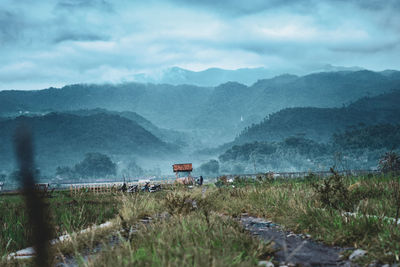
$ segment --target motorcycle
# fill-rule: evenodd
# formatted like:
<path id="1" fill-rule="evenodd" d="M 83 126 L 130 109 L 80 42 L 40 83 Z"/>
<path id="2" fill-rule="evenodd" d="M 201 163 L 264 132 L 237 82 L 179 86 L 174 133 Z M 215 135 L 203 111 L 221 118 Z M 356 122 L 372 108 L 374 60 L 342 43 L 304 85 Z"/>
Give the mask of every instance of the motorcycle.
<path id="1" fill-rule="evenodd" d="M 127 192 L 130 193 L 134 193 L 138 192 L 138 185 L 132 185 L 128 187 Z"/>
<path id="2" fill-rule="evenodd" d="M 150 182 L 146 182 L 144 186 L 141 187 L 141 191 L 144 192 L 149 192 L 150 184 Z"/>
<path id="3" fill-rule="evenodd" d="M 146 184 L 145 185 L 141 187 L 141 191 L 144 192 L 153 192 L 160 191 L 161 189 L 161 185 L 150 185 L 150 182 L 146 182 Z"/>
<path id="4" fill-rule="evenodd" d="M 122 183 L 124 184 L 119 188 L 118 187 L 118 191 L 122 192 L 126 192 L 127 191 L 127 187 L 126 183 Z"/>
<path id="5" fill-rule="evenodd" d="M 160 191 L 161 190 L 161 186 L 159 183 L 158 185 L 154 185 L 150 186 L 149 191 L 149 192 L 153 192 Z"/>
<path id="6" fill-rule="evenodd" d="M 127 186 L 127 184 L 125 183 L 117 190 L 121 192 L 133 193 L 138 192 L 138 185 L 135 185 Z"/>

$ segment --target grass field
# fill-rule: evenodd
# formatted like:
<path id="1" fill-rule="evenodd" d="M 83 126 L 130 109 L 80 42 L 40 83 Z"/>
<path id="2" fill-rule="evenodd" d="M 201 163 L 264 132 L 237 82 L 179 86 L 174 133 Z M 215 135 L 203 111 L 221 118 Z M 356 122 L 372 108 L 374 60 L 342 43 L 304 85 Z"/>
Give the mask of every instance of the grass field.
<path id="1" fill-rule="evenodd" d="M 396 225 L 390 218 L 397 217 L 399 204 L 399 177 L 345 177 L 335 176 L 323 180 L 312 176 L 289 181 L 272 181 L 264 176 L 252 181 L 237 178 L 233 184 L 225 184 L 223 180 L 219 183 L 220 187 L 209 185 L 200 188 L 188 189 L 182 186 L 170 187 L 156 193 L 141 193 L 129 195 L 107 196 L 84 195 L 73 199 L 62 193 L 49 201 L 50 207 L 57 207 L 57 211 L 52 212 L 52 219 L 59 232 L 81 229 L 92 223 L 99 223 L 112 218 L 116 226 L 108 233 L 101 232 L 96 238 L 94 236 L 78 238 L 71 242 L 59 245 L 54 254 L 78 254 L 82 248 L 92 247 L 97 243 L 105 242 L 105 249 L 84 265 L 93 266 L 127 266 L 136 264 L 147 266 L 201 266 L 205 265 L 224 266 L 255 266 L 259 260 L 265 260 L 273 257 L 273 251 L 269 244 L 265 244 L 250 236 L 234 218 L 244 213 L 270 219 L 295 232 L 309 234 L 316 240 L 332 245 L 365 249 L 369 252 L 359 263 L 366 264 L 375 260 L 381 263 L 399 262 L 400 248 L 400 225 Z M 15 208 L 21 209 L 23 205 L 19 197 L 2 197 L 2 205 L 10 207 L 2 224 L 14 226 L 2 227 L 1 250 L 5 252 L 24 245 L 25 230 L 18 226 L 25 222 L 23 210 L 16 212 Z M 118 246 L 107 246 L 107 238 L 116 228 L 120 229 L 121 241 Z M 140 223 L 140 219 L 151 216 L 152 220 L 147 224 Z M 354 215 L 345 215 L 351 211 Z M 11 237 L 13 241 L 7 247 Z"/>
<path id="2" fill-rule="evenodd" d="M 93 224 L 98 224 L 106 221 L 116 216 L 120 208 L 119 199 L 111 195 L 95 195 L 89 194 L 71 197 L 68 191 L 62 192 L 55 192 L 52 198 L 44 199 L 50 212 L 48 220 L 54 224 L 54 230 L 53 237 L 60 236 L 66 232 L 70 233 L 87 227 Z M 20 195 L 1 195 L 0 200 L 0 255 L 4 255 L 10 252 L 30 246 L 27 238 L 30 234 L 30 229 L 28 222 L 27 214 L 23 197 Z"/>

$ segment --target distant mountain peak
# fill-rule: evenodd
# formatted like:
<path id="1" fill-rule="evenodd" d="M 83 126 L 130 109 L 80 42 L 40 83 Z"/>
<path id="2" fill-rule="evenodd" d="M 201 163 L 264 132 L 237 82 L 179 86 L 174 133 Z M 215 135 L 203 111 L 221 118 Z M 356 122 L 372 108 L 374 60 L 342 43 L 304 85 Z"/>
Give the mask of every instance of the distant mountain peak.
<path id="1" fill-rule="evenodd" d="M 320 70 L 316 70 L 318 71 L 325 72 L 330 72 L 347 71 L 357 71 L 364 70 L 366 69 L 358 66 L 352 66 L 348 67 L 342 66 L 337 66 L 330 64 L 326 64 L 322 66 Z"/>
<path id="2" fill-rule="evenodd" d="M 276 69 L 261 67 L 230 69 L 226 69 L 215 67 L 197 71 L 190 70 L 177 66 L 172 67 L 148 73 L 138 73 L 133 76 L 134 81 L 142 83 L 167 84 L 176 85 L 188 84 L 209 87 L 214 87 L 227 82 L 237 82 L 249 86 L 261 80 L 276 78 L 293 78 L 293 74 L 300 75 L 304 75 L 323 72 L 352 72 L 365 70 L 364 68 L 356 66 L 344 67 L 346 66 L 337 66 L 330 64 L 324 64 L 310 69 L 299 72 L 298 70 L 290 69 Z"/>
<path id="3" fill-rule="evenodd" d="M 270 71 L 262 67 L 252 68 L 242 68 L 234 70 L 229 70 L 215 67 L 199 71 L 189 70 L 176 66 L 148 74 L 143 73 L 137 74 L 133 77 L 136 82 L 162 84 L 171 84 L 173 85 L 188 84 L 200 86 L 213 87 L 230 81 L 250 85 L 260 79 L 271 77 L 274 75 Z"/>

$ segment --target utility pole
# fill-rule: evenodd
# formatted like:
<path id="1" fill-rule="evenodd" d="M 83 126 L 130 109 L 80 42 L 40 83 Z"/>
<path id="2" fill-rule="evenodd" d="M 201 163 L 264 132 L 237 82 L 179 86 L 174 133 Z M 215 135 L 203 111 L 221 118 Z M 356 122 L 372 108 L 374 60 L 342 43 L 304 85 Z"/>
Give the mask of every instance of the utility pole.
<path id="1" fill-rule="evenodd" d="M 250 153 L 250 157 L 253 159 L 254 173 L 256 174 L 257 173 L 256 168 L 256 163 L 255 159 L 254 154 L 255 151 L 254 151 Z"/>

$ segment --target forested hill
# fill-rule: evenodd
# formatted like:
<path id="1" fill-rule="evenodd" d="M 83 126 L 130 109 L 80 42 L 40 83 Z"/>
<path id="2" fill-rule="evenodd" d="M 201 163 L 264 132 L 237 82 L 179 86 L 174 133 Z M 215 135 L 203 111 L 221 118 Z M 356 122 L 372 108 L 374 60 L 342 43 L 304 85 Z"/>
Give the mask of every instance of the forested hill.
<path id="1" fill-rule="evenodd" d="M 268 116 L 260 123 L 252 126 L 244 130 L 235 140 L 235 144 L 257 141 L 280 141 L 292 136 L 303 137 L 320 142 L 325 142 L 329 140 L 333 133 L 337 133 L 358 125 L 393 124 L 400 124 L 400 90 L 373 97 L 363 98 L 346 107 L 338 108 L 316 108 L 312 107 L 296 108 L 287 108 Z"/>
<path id="2" fill-rule="evenodd" d="M 395 125 L 391 124 L 383 124 L 381 125 L 376 125 L 363 127 L 359 127 L 345 131 L 345 132 L 333 135 L 332 142 L 333 145 L 336 150 L 352 150 L 357 149 L 376 150 L 383 149 L 388 151 L 392 150 L 396 150 L 400 149 L 400 124 Z"/>
<path id="3" fill-rule="evenodd" d="M 235 145 L 223 152 L 219 157 L 219 167 L 226 172 L 232 173 L 245 172 L 255 172 L 254 168 L 257 164 L 257 170 L 261 172 L 266 172 L 271 170 L 290 171 L 325 170 L 329 167 L 334 166 L 337 168 L 352 169 L 376 169 L 379 159 L 388 151 L 400 152 L 400 124 L 395 125 L 389 124 L 383 124 L 371 126 L 359 126 L 341 133 L 333 134 L 329 143 L 318 143 L 314 141 L 300 137 L 290 137 L 278 142 L 255 142 L 238 145 Z"/>
<path id="4" fill-rule="evenodd" d="M 94 109 L 85 109 L 69 111 L 65 111 L 64 113 L 72 114 L 80 116 L 89 116 L 102 113 L 121 116 L 121 117 L 126 118 L 136 123 L 154 135 L 161 140 L 166 142 L 175 144 L 180 146 L 184 146 L 188 141 L 188 137 L 184 133 L 173 130 L 161 128 L 155 125 L 150 121 L 135 112 L 131 111 L 112 111 L 100 108 Z"/>
<path id="5" fill-rule="evenodd" d="M 156 125 L 163 128 L 186 129 L 198 129 L 214 139 L 219 136 L 221 140 L 230 141 L 245 127 L 258 122 L 267 115 L 285 108 L 310 106 L 324 108 L 340 107 L 365 96 L 373 97 L 400 88 L 400 71 L 375 72 L 363 70 L 357 71 L 323 72 L 303 76 L 283 75 L 268 79 L 260 80 L 251 86 L 247 86 L 234 82 L 229 82 L 213 88 L 188 85 L 146 84 L 130 83 L 115 85 L 71 85 L 58 89 L 52 88 L 34 91 L 0 91 L 0 115 L 5 116 L 18 112 L 44 112 L 102 108 L 119 111 L 134 111 L 148 119 Z"/>
<path id="6" fill-rule="evenodd" d="M 17 125 L 23 123 L 30 125 L 33 129 L 36 157 L 40 166 L 45 166 L 49 168 L 76 162 L 76 158 L 80 158 L 87 153 L 92 152 L 99 152 L 113 156 L 126 156 L 130 157 L 139 156 L 158 158 L 176 152 L 176 148 L 163 142 L 148 131 L 135 122 L 117 115 L 106 114 L 102 113 L 86 116 L 80 116 L 68 114 L 54 113 L 47 114 L 49 115 L 34 117 L 25 117 L 23 116 L 12 119 L 0 121 L 0 161 L 5 169 L 14 161 L 12 143 L 12 138 Z"/>
<path id="7" fill-rule="evenodd" d="M 365 71 L 345 72 L 329 72 L 317 73 L 304 76 L 287 75 L 283 75 L 270 79 L 260 80 L 250 87 L 243 86 L 237 83 L 229 83 L 219 86 L 214 89 L 207 106 L 203 108 L 202 112 L 198 119 L 193 121 L 194 124 L 198 123 L 204 127 L 211 128 L 220 126 L 227 130 L 234 126 L 238 129 L 259 122 L 267 115 L 289 107 L 319 107 L 323 108 L 342 107 L 344 103 L 347 105 L 363 97 L 369 96 L 373 97 L 396 89 L 400 90 L 400 72 L 385 72 L 381 73 L 363 70 Z"/>
<path id="8" fill-rule="evenodd" d="M 174 127 L 184 125 L 188 119 L 193 118 L 192 114 L 199 110 L 199 105 L 203 105 L 207 99 L 212 88 L 197 87 L 189 85 L 175 86 L 163 84 L 159 85 L 131 83 L 115 85 L 78 84 L 66 86 L 60 89 L 52 88 L 42 90 L 30 91 L 0 91 L 0 115 L 7 116 L 18 111 L 27 112 L 32 112 L 67 111 L 83 109 L 92 109 L 101 108 L 109 110 L 122 111 L 135 111 L 156 124 L 162 127 Z"/>

